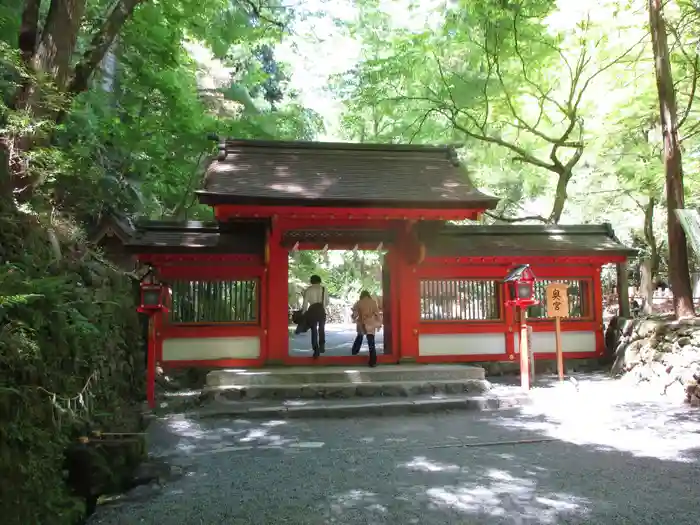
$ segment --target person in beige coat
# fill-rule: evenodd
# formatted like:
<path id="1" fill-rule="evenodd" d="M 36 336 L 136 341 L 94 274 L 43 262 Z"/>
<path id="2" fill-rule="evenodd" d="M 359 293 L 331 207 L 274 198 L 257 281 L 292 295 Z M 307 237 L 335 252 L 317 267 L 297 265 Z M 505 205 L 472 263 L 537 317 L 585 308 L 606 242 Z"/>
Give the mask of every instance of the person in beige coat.
<path id="1" fill-rule="evenodd" d="M 357 336 L 352 347 L 352 354 L 357 356 L 362 345 L 363 339 L 366 336 L 370 354 L 369 363 L 370 368 L 376 366 L 377 358 L 375 342 L 375 332 L 380 329 L 382 324 L 380 312 L 377 302 L 373 299 L 368 291 L 362 291 L 359 299 L 353 307 L 353 313 L 352 317 L 356 324 L 357 330 Z"/>

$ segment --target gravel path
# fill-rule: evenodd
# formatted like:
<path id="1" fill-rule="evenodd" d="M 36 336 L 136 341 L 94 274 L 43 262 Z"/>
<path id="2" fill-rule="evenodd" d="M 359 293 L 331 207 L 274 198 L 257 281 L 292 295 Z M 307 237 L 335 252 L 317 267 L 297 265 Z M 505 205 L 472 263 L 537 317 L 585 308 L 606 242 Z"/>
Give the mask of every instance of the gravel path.
<path id="1" fill-rule="evenodd" d="M 697 524 L 697 467 L 700 432 L 699 413 L 649 400 L 596 401 L 593 385 L 582 384 L 579 392 L 564 389 L 555 396 L 542 396 L 528 409 L 483 413 L 459 413 L 368 419 L 287 421 L 189 420 L 177 415 L 157 423 L 152 430 L 153 452 L 184 468 L 185 474 L 145 500 L 103 505 L 91 524 L 113 525 L 142 523 L 163 525 L 300 524 L 422 524 Z"/>
<path id="2" fill-rule="evenodd" d="M 326 324 L 326 344 L 324 356 L 351 356 L 352 345 L 357 334 L 355 324 Z M 310 332 L 297 335 L 291 332 L 289 338 L 289 355 L 295 357 L 308 357 L 312 356 L 313 352 L 311 347 Z M 376 350 L 379 354 L 383 353 L 383 344 L 384 330 L 380 330 L 375 337 Z M 365 340 L 359 353 L 364 356 L 369 355 L 366 341 Z"/>

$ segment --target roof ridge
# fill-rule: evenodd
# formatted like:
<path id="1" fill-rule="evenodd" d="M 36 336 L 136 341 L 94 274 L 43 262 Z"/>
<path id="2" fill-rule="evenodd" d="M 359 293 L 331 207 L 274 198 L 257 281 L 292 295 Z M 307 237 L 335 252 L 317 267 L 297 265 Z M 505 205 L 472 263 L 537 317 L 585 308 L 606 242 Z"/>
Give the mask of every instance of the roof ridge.
<path id="1" fill-rule="evenodd" d="M 374 143 L 336 142 L 308 141 L 277 141 L 271 140 L 227 138 L 219 143 L 219 154 L 242 148 L 261 148 L 290 149 L 320 151 L 328 150 L 392 152 L 400 153 L 413 152 L 438 153 L 446 154 L 450 157 L 454 156 L 453 150 L 458 146 L 452 145 L 396 144 Z"/>

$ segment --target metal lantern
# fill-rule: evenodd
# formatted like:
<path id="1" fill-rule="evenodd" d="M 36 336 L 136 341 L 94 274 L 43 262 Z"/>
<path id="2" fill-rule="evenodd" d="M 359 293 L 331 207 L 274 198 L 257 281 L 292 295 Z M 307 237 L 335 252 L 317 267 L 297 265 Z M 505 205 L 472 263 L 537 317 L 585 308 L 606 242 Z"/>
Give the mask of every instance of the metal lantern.
<path id="1" fill-rule="evenodd" d="M 525 264 L 517 266 L 510 271 L 504 280 L 507 290 L 507 298 L 506 305 L 511 306 L 513 305 L 523 307 L 531 306 L 539 303 L 534 298 L 534 286 L 536 278 L 529 265 Z"/>
<path id="2" fill-rule="evenodd" d="M 138 309 L 139 313 L 152 313 L 166 309 L 166 304 L 168 289 L 166 285 L 158 282 L 152 272 L 148 272 L 144 277 L 140 285 L 140 305 Z"/>
<path id="3" fill-rule="evenodd" d="M 525 299 L 526 300 L 532 299 L 533 295 L 533 287 L 531 282 L 518 282 L 516 288 L 517 286 L 517 298 L 521 300 Z"/>

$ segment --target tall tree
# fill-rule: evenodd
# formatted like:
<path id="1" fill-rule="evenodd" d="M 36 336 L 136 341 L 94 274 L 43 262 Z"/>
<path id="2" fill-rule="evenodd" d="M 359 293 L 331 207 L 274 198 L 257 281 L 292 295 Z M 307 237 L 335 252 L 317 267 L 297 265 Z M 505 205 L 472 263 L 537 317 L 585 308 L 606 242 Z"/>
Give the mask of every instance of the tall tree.
<path id="1" fill-rule="evenodd" d="M 567 189 L 583 156 L 586 145 L 586 119 L 596 81 L 631 56 L 640 44 L 639 40 L 612 41 L 609 37 L 610 27 L 602 27 L 585 16 L 573 30 L 552 28 L 546 22 L 551 3 L 531 0 L 517 5 L 494 1 L 474 3 L 463 2 L 448 12 L 436 31 L 396 31 L 384 40 L 384 49 L 378 53 L 374 26 L 386 22 L 376 14 L 363 20 L 371 53 L 349 77 L 346 85 L 348 114 L 362 115 L 389 136 L 416 141 L 444 142 L 447 137 L 480 152 L 494 150 L 503 162 L 504 153 L 510 157 L 512 169 L 532 174 L 537 187 L 552 187 L 551 207 L 547 212 L 514 217 L 499 214 L 497 218 L 512 222 L 529 219 L 555 224 L 561 220 L 568 196 Z M 382 119 L 375 118 L 377 108 L 384 115 Z"/>
<path id="2" fill-rule="evenodd" d="M 663 141 L 663 157 L 665 172 L 667 211 L 667 226 L 669 253 L 669 276 L 674 298 L 674 309 L 678 318 L 694 316 L 694 309 L 689 271 L 687 242 L 685 233 L 675 211 L 684 207 L 684 189 L 681 144 L 679 138 L 676 93 L 673 78 L 664 11 L 664 6 L 661 0 L 648 0 L 648 6 L 650 31 L 651 35 Z"/>
<path id="3" fill-rule="evenodd" d="M 292 11 L 279 5 L 276 0 L 175 0 L 171 2 L 152 3 L 145 0 L 95 0 L 46 0 L 48 9 L 44 12 L 40 0 L 12 0 L 17 22 L 15 27 L 0 18 L 0 39 L 16 45 L 20 66 L 20 87 L 8 105 L 30 123 L 21 132 L 3 133 L 0 137 L 0 184 L 5 200 L 12 196 L 28 199 L 44 181 L 30 166 L 27 153 L 38 144 L 43 146 L 55 140 L 54 125 L 69 116 L 71 104 L 90 88 L 91 81 L 118 36 L 127 30 L 135 14 L 147 10 L 143 18 L 150 18 L 150 25 L 140 24 L 145 38 L 145 54 L 154 56 L 158 64 L 173 70 L 185 62 L 180 60 L 182 42 L 187 38 L 204 42 L 229 67 L 240 61 L 241 52 L 232 53 L 230 49 L 243 48 L 243 43 L 268 45 L 277 40 L 286 28 Z M 171 96 L 183 93 L 182 86 L 172 82 L 165 91 L 153 81 L 150 89 L 156 97 L 155 104 L 162 101 L 167 90 Z M 140 79 L 148 76 L 149 65 L 132 54 L 129 65 Z M 145 109 L 147 97 L 141 97 L 141 104 Z M 274 94 L 277 103 L 281 98 L 281 92 Z M 259 83 L 267 81 L 261 73 Z M 12 184 L 6 184 L 9 174 Z M 125 117 L 123 113 L 112 118 Z"/>

